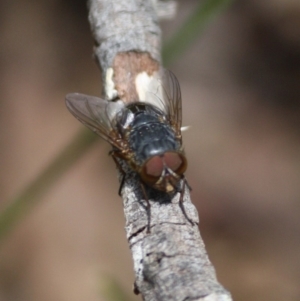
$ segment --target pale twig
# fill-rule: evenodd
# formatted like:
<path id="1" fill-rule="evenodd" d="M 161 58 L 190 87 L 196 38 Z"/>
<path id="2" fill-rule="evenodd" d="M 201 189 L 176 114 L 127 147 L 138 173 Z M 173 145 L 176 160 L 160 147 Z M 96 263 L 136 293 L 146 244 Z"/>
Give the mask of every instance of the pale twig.
<path id="1" fill-rule="evenodd" d="M 183 203 L 187 216 L 194 222 L 193 226 L 184 215 L 178 203 L 180 197 L 176 193 L 171 201 L 163 193 L 146 192 L 152 194 L 150 216 L 144 196 L 141 190 L 139 177 L 127 167 L 124 188 L 122 193 L 125 213 L 127 238 L 131 249 L 134 263 L 135 278 L 135 292 L 142 294 L 144 300 L 183 300 L 228 301 L 232 300 L 230 295 L 217 281 L 215 271 L 207 256 L 204 244 L 201 238 L 198 227 L 198 213 L 190 198 L 190 191 L 186 189 Z M 138 98 L 140 93 L 136 83 L 136 77 L 145 72 L 149 77 L 160 68 L 161 56 L 160 52 L 161 42 L 161 34 L 158 22 L 157 8 L 152 0 L 121 0 L 117 1 L 103 0 L 89 0 L 89 18 L 96 43 L 95 50 L 95 57 L 99 64 L 102 71 L 106 98 L 112 100 L 118 97 L 125 102 L 129 102 Z M 150 234 L 146 229 L 150 217 L 151 224 Z"/>

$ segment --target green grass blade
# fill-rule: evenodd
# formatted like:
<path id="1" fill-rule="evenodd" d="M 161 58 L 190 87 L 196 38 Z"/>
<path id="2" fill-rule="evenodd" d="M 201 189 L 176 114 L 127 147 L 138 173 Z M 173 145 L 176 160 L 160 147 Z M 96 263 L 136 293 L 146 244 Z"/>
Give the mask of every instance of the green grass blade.
<path id="1" fill-rule="evenodd" d="M 116 280 L 116 279 L 111 276 L 107 275 L 103 275 L 100 279 L 100 294 L 108 301 L 130 301 L 131 299 L 126 293 L 121 286 Z"/>
<path id="2" fill-rule="evenodd" d="M 47 192 L 52 185 L 69 167 L 73 165 L 86 150 L 98 138 L 94 133 L 89 130 L 84 128 L 74 138 L 61 152 L 46 169 L 45 168 L 39 176 L 30 184 L 17 196 L 13 199 L 0 215 L 0 241 L 6 235 L 21 217 L 25 215 L 45 192 Z"/>
<path id="3" fill-rule="evenodd" d="M 203 1 L 199 1 L 200 3 L 180 28 L 176 32 L 176 33 L 166 44 L 163 48 L 162 52 L 163 62 L 167 67 L 172 62 L 188 48 L 192 42 L 196 40 L 200 35 L 200 34 L 207 25 L 209 23 L 221 12 L 231 4 L 234 0 L 207 0 Z"/>

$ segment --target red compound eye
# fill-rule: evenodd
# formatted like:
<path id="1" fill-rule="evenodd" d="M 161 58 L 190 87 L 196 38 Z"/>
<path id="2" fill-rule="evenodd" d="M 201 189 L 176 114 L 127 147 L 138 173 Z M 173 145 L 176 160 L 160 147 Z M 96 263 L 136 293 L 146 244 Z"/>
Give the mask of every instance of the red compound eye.
<path id="1" fill-rule="evenodd" d="M 182 160 L 179 155 L 180 154 L 174 153 L 168 152 L 170 153 L 165 153 L 164 158 L 164 160 L 167 166 L 174 171 L 175 171 L 180 167 L 182 163 Z"/>
<path id="2" fill-rule="evenodd" d="M 150 186 L 155 184 L 159 179 L 163 171 L 164 167 L 163 158 L 159 156 L 155 156 L 151 158 L 144 164 L 144 165 L 140 174 L 144 182 L 148 183 Z"/>
<path id="3" fill-rule="evenodd" d="M 163 162 L 162 157 L 158 156 L 153 156 L 155 157 L 150 158 L 146 164 L 145 165 L 145 170 L 147 175 L 154 177 L 160 177 L 161 173 L 162 175 L 163 167 Z"/>
<path id="4" fill-rule="evenodd" d="M 185 172 L 187 167 L 187 163 L 186 159 L 182 154 L 175 152 L 168 152 L 164 154 L 164 161 L 167 166 L 168 167 L 176 173 L 180 175 L 181 175 Z"/>

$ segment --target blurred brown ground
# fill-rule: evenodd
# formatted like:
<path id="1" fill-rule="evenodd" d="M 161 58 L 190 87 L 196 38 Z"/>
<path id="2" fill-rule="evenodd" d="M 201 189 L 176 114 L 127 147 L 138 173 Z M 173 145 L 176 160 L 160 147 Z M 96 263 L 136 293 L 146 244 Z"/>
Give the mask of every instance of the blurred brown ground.
<path id="1" fill-rule="evenodd" d="M 215 266 L 220 282 L 232 292 L 234 300 L 295 301 L 300 299 L 300 118 L 300 1 L 284 0 L 253 1 L 236 1 L 234 6 L 211 24 L 204 33 L 171 68 L 179 78 L 183 94 L 184 124 L 193 126 L 183 137 L 190 166 L 186 174 L 193 189 L 192 198 L 199 210 L 201 221 L 200 227 L 211 259 Z M 101 95 L 100 73 L 92 59 L 92 40 L 87 19 L 86 1 L 40 1 L 2 0 L 0 4 L 0 182 L 0 208 L 4 209 L 9 200 L 38 175 L 73 137 L 81 126 L 67 111 L 64 104 L 64 94 L 75 91 L 93 95 Z M 109 275 L 116 279 L 133 300 L 141 300 L 130 293 L 133 278 L 130 253 L 126 242 L 121 199 L 117 196 L 118 182 L 114 164 L 108 157 L 109 146 L 100 140 L 69 170 L 57 182 L 34 209 L 23 219 L 0 247 L 0 300 L 57 301 L 105 300 L 100 291 L 102 277 Z M 163 23 L 164 37 L 169 37 L 196 5 L 196 1 L 180 1 L 180 13 L 175 20 Z"/>

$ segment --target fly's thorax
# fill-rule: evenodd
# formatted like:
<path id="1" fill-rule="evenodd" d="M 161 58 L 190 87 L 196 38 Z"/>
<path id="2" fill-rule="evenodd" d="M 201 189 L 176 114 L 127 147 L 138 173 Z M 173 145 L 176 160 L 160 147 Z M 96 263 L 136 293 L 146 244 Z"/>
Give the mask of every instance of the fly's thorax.
<path id="1" fill-rule="evenodd" d="M 142 117 L 141 120 L 137 120 L 137 123 L 133 123 L 133 124 L 128 133 L 128 143 L 129 147 L 134 154 L 137 164 L 142 165 L 150 158 L 157 155 L 160 155 L 168 151 L 178 151 L 180 148 L 180 144 L 176 138 L 173 130 L 168 124 L 162 123 L 157 119 L 153 121 L 144 122 Z"/>
<path id="2" fill-rule="evenodd" d="M 159 120 L 162 122 L 166 122 L 166 118 L 164 113 L 159 109 L 151 105 L 140 102 L 136 102 L 128 105 L 117 113 L 115 117 L 113 122 L 118 131 L 125 135 L 133 126 L 137 126 L 141 124 Z"/>

